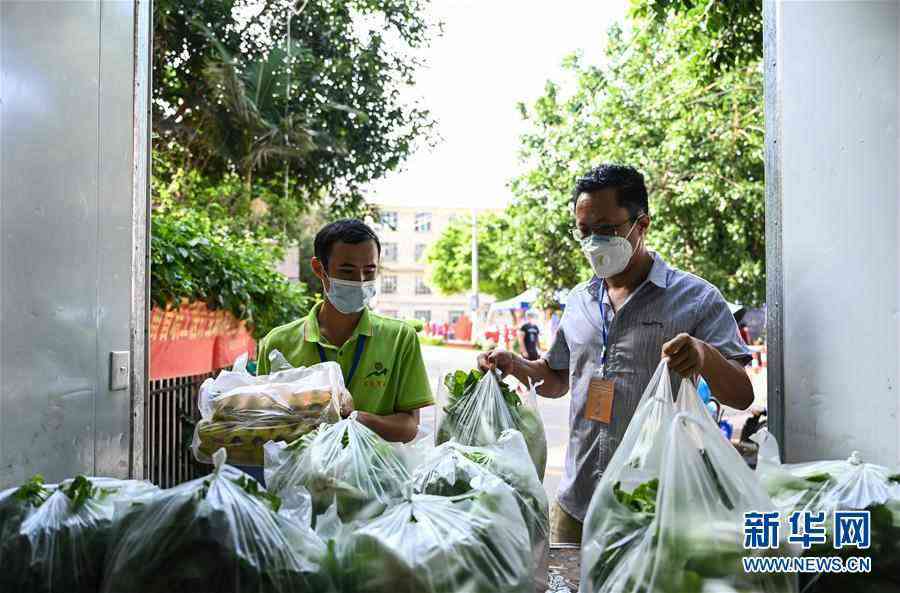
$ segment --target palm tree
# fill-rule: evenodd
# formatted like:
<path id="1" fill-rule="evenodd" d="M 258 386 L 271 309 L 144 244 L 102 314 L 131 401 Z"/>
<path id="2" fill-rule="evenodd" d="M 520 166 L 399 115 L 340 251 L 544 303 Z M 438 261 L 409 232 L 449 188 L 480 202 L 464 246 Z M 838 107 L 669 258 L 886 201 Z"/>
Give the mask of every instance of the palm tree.
<path id="1" fill-rule="evenodd" d="M 273 48 L 263 57 L 248 63 L 239 63 L 220 42 L 212 39 L 217 54 L 209 59 L 203 71 L 205 85 L 215 93 L 210 99 L 218 104 L 219 108 L 209 110 L 207 118 L 203 125 L 205 143 L 216 153 L 221 155 L 240 171 L 245 182 L 247 191 L 251 193 L 254 173 L 273 159 L 285 164 L 300 162 L 314 150 L 324 148 L 328 143 L 307 126 L 301 115 L 290 111 L 288 97 L 289 74 L 292 67 L 285 51 L 277 47 Z"/>

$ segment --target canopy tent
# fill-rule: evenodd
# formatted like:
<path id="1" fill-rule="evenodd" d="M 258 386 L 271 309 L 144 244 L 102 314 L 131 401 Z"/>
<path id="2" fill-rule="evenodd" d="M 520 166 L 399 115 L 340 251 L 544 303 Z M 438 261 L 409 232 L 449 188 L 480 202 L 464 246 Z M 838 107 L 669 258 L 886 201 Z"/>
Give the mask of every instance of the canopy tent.
<path id="1" fill-rule="evenodd" d="M 538 291 L 535 289 L 529 289 L 519 295 L 510 299 L 493 303 L 490 308 L 489 312 L 492 313 L 499 311 L 507 311 L 521 309 L 527 309 L 538 299 Z"/>

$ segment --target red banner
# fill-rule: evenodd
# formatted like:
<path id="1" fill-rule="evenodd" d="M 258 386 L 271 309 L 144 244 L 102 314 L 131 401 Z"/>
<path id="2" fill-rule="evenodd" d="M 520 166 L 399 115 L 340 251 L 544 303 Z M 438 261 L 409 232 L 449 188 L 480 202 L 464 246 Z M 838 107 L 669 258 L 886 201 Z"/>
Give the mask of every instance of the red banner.
<path id="1" fill-rule="evenodd" d="M 245 352 L 251 354 L 255 353 L 255 344 L 244 322 L 237 319 L 227 310 L 211 310 L 202 301 L 164 310 L 155 307 L 151 310 L 150 327 L 150 380 L 202 374 L 226 367 L 230 367 L 236 358 Z"/>

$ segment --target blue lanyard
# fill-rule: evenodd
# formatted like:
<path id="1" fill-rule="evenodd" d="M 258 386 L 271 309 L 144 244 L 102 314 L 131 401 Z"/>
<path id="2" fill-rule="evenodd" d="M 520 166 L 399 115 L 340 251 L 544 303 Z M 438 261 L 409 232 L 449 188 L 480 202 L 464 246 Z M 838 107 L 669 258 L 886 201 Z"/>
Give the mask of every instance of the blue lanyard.
<path id="1" fill-rule="evenodd" d="M 604 299 L 607 293 L 605 281 L 602 281 L 602 290 L 599 296 L 599 301 L 602 329 L 602 339 L 603 343 L 602 358 L 601 360 L 604 370 L 606 366 L 608 339 L 608 330 L 605 312 Z"/>
<path id="2" fill-rule="evenodd" d="M 345 377 L 346 381 L 345 386 L 348 390 L 358 367 L 364 348 L 367 336 L 360 334 L 357 339 L 357 343 L 349 375 Z M 325 350 L 321 344 L 317 342 L 316 344 L 321 362 L 326 362 L 328 361 Z"/>

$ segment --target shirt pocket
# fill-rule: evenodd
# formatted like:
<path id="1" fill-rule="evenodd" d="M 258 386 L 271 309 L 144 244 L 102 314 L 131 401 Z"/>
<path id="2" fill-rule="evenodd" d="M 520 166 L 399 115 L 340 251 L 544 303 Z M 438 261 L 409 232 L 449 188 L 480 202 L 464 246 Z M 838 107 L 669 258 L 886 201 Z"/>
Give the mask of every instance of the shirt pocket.
<path id="1" fill-rule="evenodd" d="M 629 371 L 642 370 L 648 368 L 656 368 L 661 359 L 661 354 L 663 345 L 677 335 L 676 326 L 667 320 L 653 317 L 647 317 L 631 321 L 629 330 L 616 345 L 616 366 Z"/>

